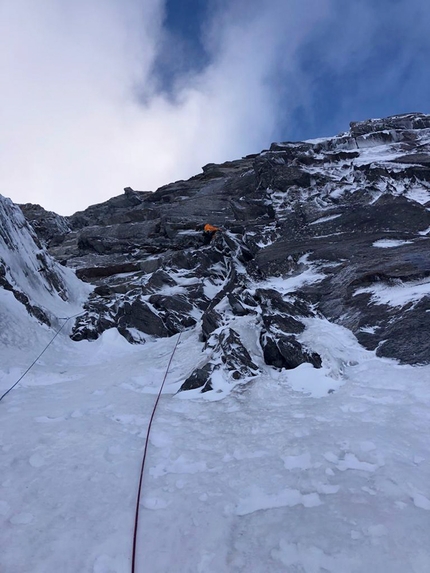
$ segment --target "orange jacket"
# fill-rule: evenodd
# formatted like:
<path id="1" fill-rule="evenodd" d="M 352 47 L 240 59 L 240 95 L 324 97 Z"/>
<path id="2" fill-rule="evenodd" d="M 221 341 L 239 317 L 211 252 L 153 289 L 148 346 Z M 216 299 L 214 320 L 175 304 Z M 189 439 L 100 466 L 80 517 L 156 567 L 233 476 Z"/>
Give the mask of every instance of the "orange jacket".
<path id="1" fill-rule="evenodd" d="M 220 229 L 212 225 L 208 224 L 207 223 L 204 227 L 204 232 L 215 232 L 219 230 L 221 230 Z"/>

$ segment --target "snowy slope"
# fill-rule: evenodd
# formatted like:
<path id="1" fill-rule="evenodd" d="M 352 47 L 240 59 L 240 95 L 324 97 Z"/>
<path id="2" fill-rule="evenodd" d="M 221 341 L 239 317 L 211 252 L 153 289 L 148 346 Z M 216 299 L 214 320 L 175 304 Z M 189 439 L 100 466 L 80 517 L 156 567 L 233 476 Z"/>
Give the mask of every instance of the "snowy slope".
<path id="1" fill-rule="evenodd" d="M 428 342 L 430 265 L 429 242 L 430 116 L 410 115 L 352 124 L 348 134 L 307 143 L 277 144 L 254 158 L 205 167 L 203 175 L 164 187 L 152 195 L 126 190 L 126 194 L 71 217 L 60 236 L 37 220 L 50 249 L 45 249 L 16 206 L 0 197 L 0 396 L 36 361 L 18 385 L 0 401 L 0 573 L 125 573 L 131 570 L 134 516 L 140 468 L 148 424 L 168 364 L 180 336 L 155 417 L 144 476 L 137 544 L 137 573 L 428 573 L 430 569 L 430 449 L 428 438 L 430 415 L 430 360 Z M 203 245 L 199 224 L 209 216 L 224 229 Z M 71 319 L 56 337 L 66 318 L 81 313 L 74 326 Z M 80 282 L 72 269 L 94 285 Z"/>
<path id="2" fill-rule="evenodd" d="M 287 373 L 268 369 L 250 385 L 218 402 L 189 399 L 191 393 L 174 394 L 200 354 L 194 333 L 185 333 L 178 347 L 155 420 L 144 479 L 138 542 L 137 571 L 194 573 L 265 572 L 346 573 L 425 573 L 429 570 L 430 462 L 428 442 L 430 367 L 401 366 L 363 350 L 349 332 L 324 320 L 311 319 L 303 337 L 316 343 L 324 359 L 324 372 L 305 365 Z M 58 572 L 125 573 L 130 571 L 131 543 L 137 482 L 148 419 L 176 338 L 155 340 L 142 347 L 131 346 L 112 329 L 95 342 L 75 344 L 62 337 L 2 404 L 0 508 L 2 547 L 0 566 L 1 573 L 35 573 Z M 321 383 L 336 391 L 319 398 Z"/>

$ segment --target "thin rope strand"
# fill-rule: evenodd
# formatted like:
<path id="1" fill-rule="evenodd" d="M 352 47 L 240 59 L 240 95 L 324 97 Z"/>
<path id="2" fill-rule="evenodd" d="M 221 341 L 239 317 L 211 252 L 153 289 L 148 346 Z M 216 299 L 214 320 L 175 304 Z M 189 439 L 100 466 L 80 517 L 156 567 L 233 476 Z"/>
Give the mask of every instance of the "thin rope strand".
<path id="1" fill-rule="evenodd" d="M 180 333 L 170 357 L 158 395 L 154 405 L 148 426 L 147 431 L 143 455 L 140 474 L 138 490 L 137 495 L 135 515 L 133 539 L 132 560 L 132 565 L 131 572 L 135 573 L 136 569 L 136 557 L 137 535 L 139 520 L 139 510 L 142 487 L 143 477 L 150 435 L 152 424 L 155 414 L 164 386 L 175 352 L 180 340 L 182 332 Z"/>
<path id="2" fill-rule="evenodd" d="M 69 320 L 78 316 L 84 312 L 82 312 L 67 318 L 63 324 L 55 334 L 51 340 L 33 362 L 27 369 L 13 385 L 0 397 L 0 401 L 14 388 L 17 386 L 17 385 L 26 375 L 36 363 L 49 347 L 65 326 Z"/>

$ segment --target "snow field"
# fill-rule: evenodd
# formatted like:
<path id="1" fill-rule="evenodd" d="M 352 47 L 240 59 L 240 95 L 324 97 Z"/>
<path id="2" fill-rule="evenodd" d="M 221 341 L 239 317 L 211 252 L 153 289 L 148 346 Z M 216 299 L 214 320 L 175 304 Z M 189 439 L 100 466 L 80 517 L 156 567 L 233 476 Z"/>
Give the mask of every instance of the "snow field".
<path id="1" fill-rule="evenodd" d="M 426 573 L 430 568 L 428 541 L 430 526 L 430 461 L 428 441 L 430 414 L 430 367 L 400 366 L 362 349 L 349 331 L 323 320 L 310 319 L 301 340 L 323 356 L 323 371 L 303 366 L 289 373 L 267 369 L 265 374 L 216 402 L 207 394 L 196 399 L 193 393 L 174 394 L 201 356 L 201 346 L 193 332 L 183 333 L 153 425 L 144 480 L 138 540 L 137 570 L 158 573 L 296 572 L 313 573 Z M 62 334 L 20 385 L 1 402 L 0 468 L 0 572 L 41 573 L 56 571 L 67 573 L 122 573 L 129 572 L 135 499 L 146 428 L 154 401 L 176 339 L 163 339 L 140 346 L 129 346 L 116 331 L 108 331 L 96 342 L 73 343 Z M 251 324 L 241 323 L 241 334 L 250 350 L 257 342 Z"/>
<path id="2" fill-rule="evenodd" d="M 430 295 L 430 282 L 424 278 L 424 280 L 412 281 L 403 284 L 399 279 L 398 284 L 393 285 L 381 284 L 376 284 L 369 287 L 360 288 L 355 291 L 354 296 L 363 293 L 371 293 L 371 301 L 375 304 L 384 304 L 396 307 L 401 307 L 411 303 L 415 303 L 424 297 Z"/>

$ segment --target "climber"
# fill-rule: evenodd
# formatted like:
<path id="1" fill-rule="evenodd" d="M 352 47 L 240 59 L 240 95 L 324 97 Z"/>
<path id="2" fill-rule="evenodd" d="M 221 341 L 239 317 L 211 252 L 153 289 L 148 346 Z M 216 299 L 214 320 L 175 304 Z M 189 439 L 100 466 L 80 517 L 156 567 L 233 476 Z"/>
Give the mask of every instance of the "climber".
<path id="1" fill-rule="evenodd" d="M 205 224 L 204 228 L 203 233 L 204 244 L 209 244 L 216 233 L 218 231 L 220 231 L 220 229 L 210 224 Z"/>

